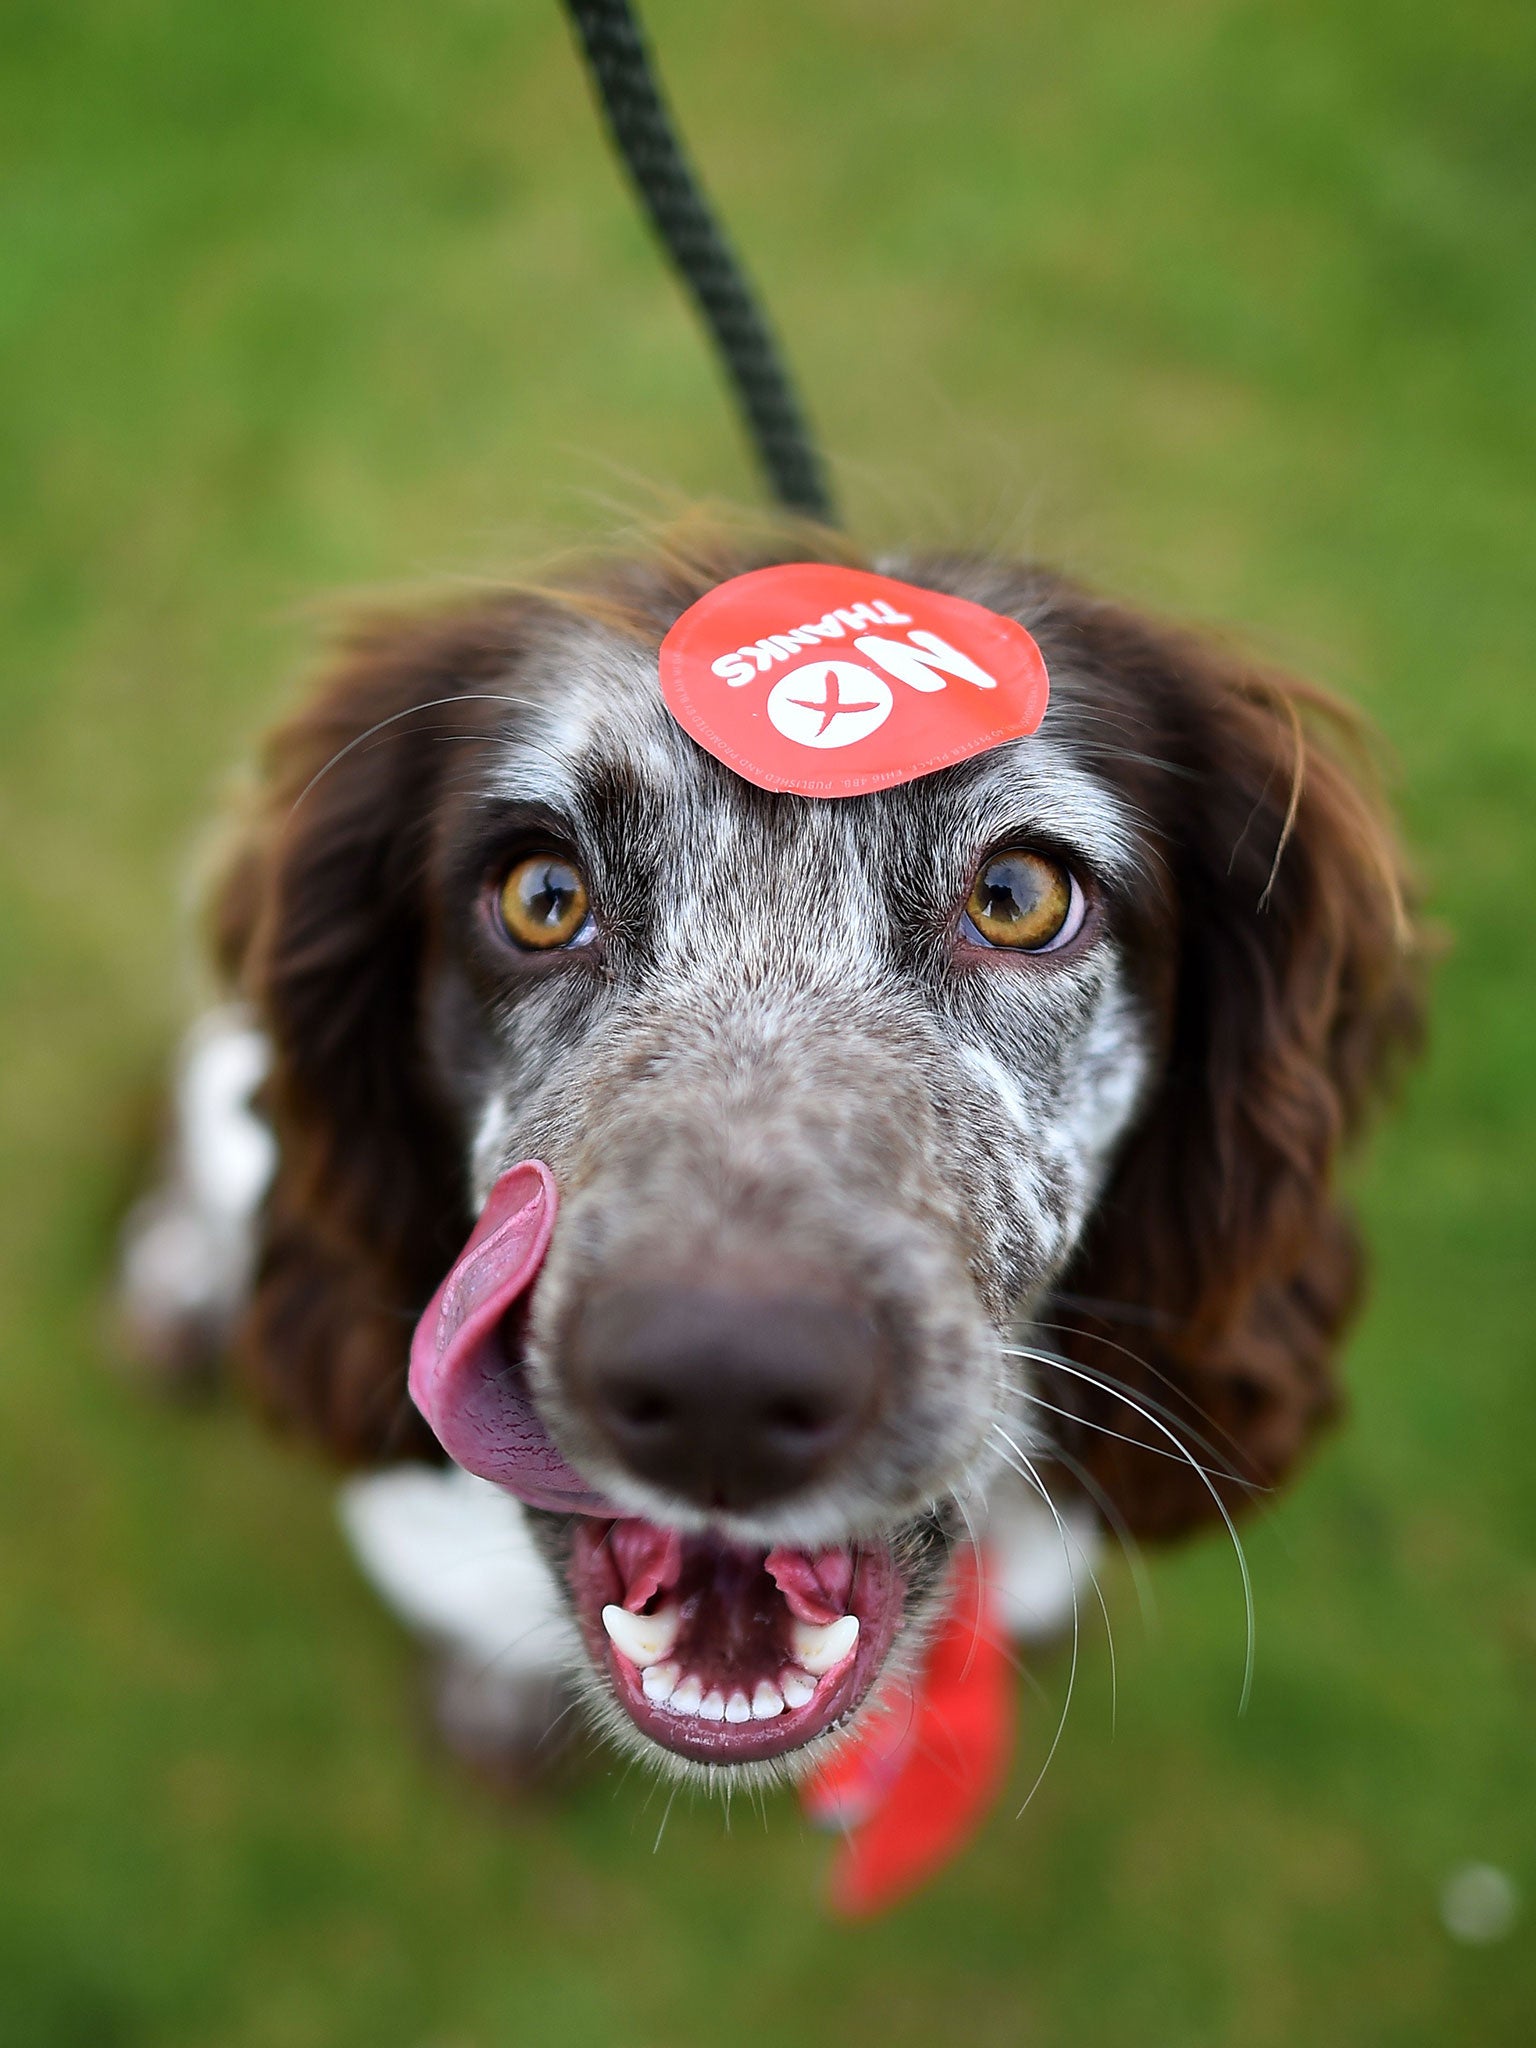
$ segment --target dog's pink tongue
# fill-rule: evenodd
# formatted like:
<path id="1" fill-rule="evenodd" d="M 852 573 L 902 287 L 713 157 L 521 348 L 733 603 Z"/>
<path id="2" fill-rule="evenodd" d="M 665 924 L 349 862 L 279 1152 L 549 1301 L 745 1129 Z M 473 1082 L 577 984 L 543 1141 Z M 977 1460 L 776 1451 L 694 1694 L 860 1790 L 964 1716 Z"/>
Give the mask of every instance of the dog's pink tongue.
<path id="1" fill-rule="evenodd" d="M 560 1455 L 533 1407 L 521 1366 L 504 1348 L 501 1328 L 509 1310 L 530 1289 L 547 1251 L 558 1199 L 552 1175 L 541 1161 L 527 1161 L 514 1166 L 497 1181 L 466 1245 L 421 1318 L 411 1343 L 409 1394 L 450 1457 L 464 1469 L 496 1483 L 530 1505 L 560 1511 L 599 1514 L 613 1512 Z"/>

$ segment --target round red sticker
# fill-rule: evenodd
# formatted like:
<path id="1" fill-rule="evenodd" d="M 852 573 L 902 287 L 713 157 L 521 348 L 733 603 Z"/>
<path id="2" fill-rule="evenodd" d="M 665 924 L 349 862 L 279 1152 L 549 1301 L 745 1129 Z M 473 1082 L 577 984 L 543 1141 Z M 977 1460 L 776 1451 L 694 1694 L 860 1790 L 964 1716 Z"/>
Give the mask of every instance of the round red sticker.
<path id="1" fill-rule="evenodd" d="M 808 562 L 752 571 L 715 587 L 681 615 L 661 643 L 660 673 L 663 698 L 682 729 L 731 769 L 760 788 L 823 798 L 847 797 L 897 785 L 1036 731 L 1047 707 L 1049 682 L 1039 647 L 1024 627 L 975 603 L 866 571 Z"/>

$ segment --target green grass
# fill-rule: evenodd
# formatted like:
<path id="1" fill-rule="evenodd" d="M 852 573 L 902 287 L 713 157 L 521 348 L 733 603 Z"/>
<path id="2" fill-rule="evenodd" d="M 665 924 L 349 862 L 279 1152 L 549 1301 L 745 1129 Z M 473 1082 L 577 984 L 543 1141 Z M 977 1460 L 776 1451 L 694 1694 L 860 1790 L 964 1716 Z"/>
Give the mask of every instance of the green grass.
<path id="1" fill-rule="evenodd" d="M 0 2038 L 32 2048 L 520 2048 L 713 2044 L 1511 2044 L 1528 2041 L 1536 1989 L 1536 1388 L 1532 883 L 1536 873 L 1536 707 L 1531 703 L 1536 16 L 1518 0 L 1194 0 L 654 2 L 649 12 L 697 150 L 795 348 L 860 531 L 1028 546 L 1161 608 L 1210 617 L 1364 702 L 1398 754 L 1402 803 L 1435 912 L 1449 931 L 1432 1056 L 1361 1182 L 1380 1256 L 1377 1301 L 1351 1357 L 1355 1418 L 1253 1545 L 1261 1637 L 1253 1711 L 1239 1722 L 1240 1606 L 1231 1557 L 1212 1543 L 1159 1566 L 1160 1629 L 1144 1637 L 1123 1573 L 1108 1586 L 1121 1652 L 1119 1735 L 1109 1740 L 1106 1657 L 1095 1645 L 1064 1745 L 1025 1820 L 1000 1811 L 974 1853 L 911 1909 L 852 1934 L 819 1915 L 823 1847 L 779 1804 L 768 1821 L 679 1807 L 655 1856 L 657 1806 L 613 1772 L 559 1808 L 507 1815 L 453 1778 L 419 1744 L 409 1652 L 342 1556 L 325 1476 L 230 1413 L 165 1415 L 104 1371 L 100 1290 L 146 1089 L 194 990 L 182 911 L 191 856 L 226 778 L 301 670 L 336 594 L 511 566 L 647 500 L 643 482 L 744 497 L 754 488 L 701 351 L 603 155 L 552 0 L 261 0 L 11 0 L 0 23 L 0 976 L 6 1010 L 0 1060 Z M 1478 1858 L 1516 1875 L 1528 1914 L 1499 1947 L 1456 1947 L 1436 1915 L 1445 1874 Z M 1032 1704 L 1021 1792 L 1049 1735 Z"/>

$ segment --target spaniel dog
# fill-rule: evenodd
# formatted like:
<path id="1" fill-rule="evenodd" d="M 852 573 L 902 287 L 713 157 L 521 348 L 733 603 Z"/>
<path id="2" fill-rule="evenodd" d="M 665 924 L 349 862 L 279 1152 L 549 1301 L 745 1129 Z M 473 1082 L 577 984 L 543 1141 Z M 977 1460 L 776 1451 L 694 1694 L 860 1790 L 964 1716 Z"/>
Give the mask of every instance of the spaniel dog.
<path id="1" fill-rule="evenodd" d="M 1064 1530 L 1167 1539 L 1238 1510 L 1282 1481 L 1339 1404 L 1334 1361 L 1360 1296 L 1361 1248 L 1335 1181 L 1340 1157 L 1418 1026 L 1417 980 L 1396 850 L 1362 776 L 1353 724 L 1329 699 L 1032 567 L 956 555 L 885 559 L 880 570 L 1024 623 L 1046 657 L 1052 698 L 1039 732 L 899 786 L 833 803 L 764 792 L 685 735 L 658 694 L 658 644 L 677 617 L 718 582 L 769 563 L 856 558 L 800 531 L 754 546 L 710 532 L 421 615 L 363 623 L 310 703 L 278 730 L 216 903 L 216 957 L 238 1011 L 201 1027 L 176 1185 L 140 1216 L 129 1250 L 129 1299 L 161 1338 L 223 1332 L 264 1410 L 353 1467 L 400 1469 L 348 1493 L 353 1536 L 410 1618 L 501 1674 L 506 1715 L 531 1735 L 573 1665 L 610 1733 L 716 1779 L 814 1764 L 932 1628 L 956 1541 L 987 1512 L 1005 1529 L 1023 1485 L 1061 1495 Z M 499 1322 L 486 1428 L 537 1426 L 591 1498 L 528 1508 L 450 1468 L 406 1389 L 411 1334 L 509 1167 L 543 1161 L 561 1207 L 535 1286 Z"/>

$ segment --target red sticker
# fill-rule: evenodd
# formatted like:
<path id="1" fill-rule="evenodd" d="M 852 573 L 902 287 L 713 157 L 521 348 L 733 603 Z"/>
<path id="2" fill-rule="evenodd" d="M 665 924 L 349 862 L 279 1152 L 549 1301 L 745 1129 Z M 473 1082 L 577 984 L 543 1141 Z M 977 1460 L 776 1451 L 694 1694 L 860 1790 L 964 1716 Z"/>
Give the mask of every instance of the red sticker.
<path id="1" fill-rule="evenodd" d="M 661 694 L 677 721 L 699 744 L 745 779 L 764 789 L 822 798 L 848 797 L 900 784 L 1036 731 L 1047 707 L 1049 681 L 1038 645 L 1022 625 L 970 601 L 865 571 L 820 564 L 795 564 L 752 571 L 715 587 L 677 619 L 661 644 Z"/>

